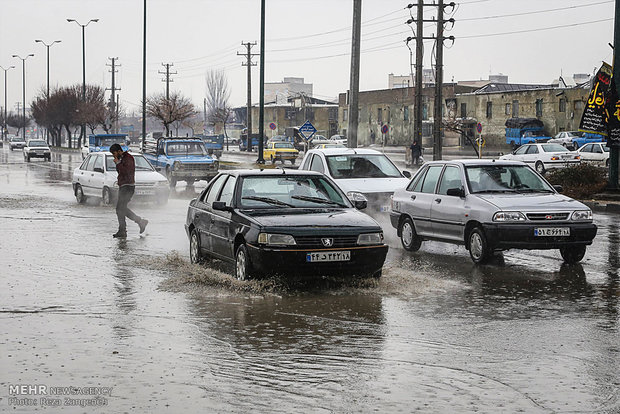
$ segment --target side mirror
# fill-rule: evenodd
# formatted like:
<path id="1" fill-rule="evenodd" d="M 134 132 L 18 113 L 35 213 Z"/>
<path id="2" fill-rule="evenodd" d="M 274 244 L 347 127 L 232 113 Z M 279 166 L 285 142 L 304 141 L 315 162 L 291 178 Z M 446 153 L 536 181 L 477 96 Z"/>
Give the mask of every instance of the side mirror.
<path id="1" fill-rule="evenodd" d="M 103 173 L 104 172 L 103 168 L 99 167 L 95 167 L 94 169 L 94 173 L 95 172 Z"/>
<path id="2" fill-rule="evenodd" d="M 155 169 L 155 171 L 160 172 L 162 171 L 162 167 L 154 167 Z"/>
<path id="3" fill-rule="evenodd" d="M 558 193 L 562 193 L 563 191 L 563 187 L 560 185 L 553 185 L 553 187 Z"/>
<path id="4" fill-rule="evenodd" d="M 402 172 L 405 177 L 409 179 L 412 177 L 411 173 L 409 171 L 405 170 Z"/>
<path id="5" fill-rule="evenodd" d="M 222 211 L 232 211 L 232 209 L 229 205 L 228 207 L 225 202 L 221 201 L 214 201 L 212 204 L 212 208 L 213 210 Z"/>
<path id="6" fill-rule="evenodd" d="M 448 196 L 452 196 L 461 197 L 461 198 L 465 196 L 465 192 L 463 188 L 451 188 L 447 190 L 447 194 Z"/>
<path id="7" fill-rule="evenodd" d="M 355 200 L 353 203 L 355 208 L 359 210 L 363 210 L 363 209 L 367 208 L 367 201 L 365 200 Z"/>

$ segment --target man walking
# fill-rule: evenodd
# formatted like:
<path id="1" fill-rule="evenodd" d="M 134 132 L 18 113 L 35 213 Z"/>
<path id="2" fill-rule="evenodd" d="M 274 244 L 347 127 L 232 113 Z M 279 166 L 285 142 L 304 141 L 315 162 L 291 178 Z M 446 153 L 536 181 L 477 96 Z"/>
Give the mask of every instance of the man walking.
<path id="1" fill-rule="evenodd" d="M 135 188 L 135 162 L 134 158 L 128 151 L 124 152 L 119 144 L 116 143 L 110 146 L 110 151 L 113 155 L 118 175 L 117 181 L 119 188 L 116 210 L 119 226 L 117 233 L 112 236 L 116 238 L 124 238 L 127 236 L 126 227 L 126 217 L 130 219 L 138 224 L 140 234 L 144 232 L 149 220 L 140 218 L 128 208 L 128 204 L 134 194 Z"/>
<path id="2" fill-rule="evenodd" d="M 422 153 L 422 149 L 419 143 L 415 140 L 414 140 L 410 147 L 412 160 L 412 165 L 414 162 L 417 167 L 419 164 L 419 159 Z"/>

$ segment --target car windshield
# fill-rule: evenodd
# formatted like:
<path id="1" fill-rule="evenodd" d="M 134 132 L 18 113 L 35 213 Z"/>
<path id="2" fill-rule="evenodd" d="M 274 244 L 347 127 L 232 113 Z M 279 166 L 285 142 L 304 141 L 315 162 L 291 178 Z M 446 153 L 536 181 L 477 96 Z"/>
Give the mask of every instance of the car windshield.
<path id="1" fill-rule="evenodd" d="M 25 140 L 23 138 L 19 137 L 15 137 L 10 140 L 13 142 L 25 142 Z"/>
<path id="2" fill-rule="evenodd" d="M 41 140 L 36 140 L 38 141 L 29 141 L 28 145 L 30 146 L 28 147 L 47 147 L 47 143 L 46 142 Z"/>
<path id="3" fill-rule="evenodd" d="M 98 138 L 100 137 L 96 138 L 97 146 L 101 146 L 108 147 L 112 145 L 113 144 L 117 143 L 120 145 L 125 145 L 125 141 L 121 138 L 117 137 L 111 138 Z"/>
<path id="4" fill-rule="evenodd" d="M 609 147 L 605 145 L 605 146 L 602 147 L 604 152 L 608 152 L 610 151 Z"/>
<path id="5" fill-rule="evenodd" d="M 151 165 L 145 157 L 141 155 L 133 154 L 135 162 L 135 171 L 153 171 L 153 167 Z M 113 159 L 113 156 L 109 155 L 106 155 L 106 169 L 109 171 L 116 171 L 116 166 Z"/>
<path id="6" fill-rule="evenodd" d="M 294 149 L 293 144 L 284 142 L 280 143 L 279 142 L 274 144 L 274 148 L 285 149 Z"/>
<path id="7" fill-rule="evenodd" d="M 196 142 L 176 142 L 172 143 L 167 143 L 167 155 L 196 155 L 201 156 L 206 155 L 204 144 Z"/>
<path id="8" fill-rule="evenodd" d="M 569 152 L 569 150 L 563 146 L 558 144 L 542 144 L 541 146 L 544 152 Z"/>
<path id="9" fill-rule="evenodd" d="M 352 207 L 347 197 L 331 184 L 324 176 L 290 175 L 285 176 L 280 175 L 274 176 L 254 176 L 244 177 L 240 185 L 241 203 L 241 208 L 301 208 Z"/>
<path id="10" fill-rule="evenodd" d="M 567 136 L 571 138 L 576 137 L 581 137 L 585 134 L 581 132 L 567 132 Z"/>
<path id="11" fill-rule="evenodd" d="M 543 180 L 530 168 L 524 165 L 485 165 L 483 166 L 466 166 L 466 173 L 469 189 L 471 193 L 533 192 L 543 192 L 554 193 L 555 191 L 550 185 Z"/>
<path id="12" fill-rule="evenodd" d="M 381 154 L 348 154 L 344 155 L 335 155 L 326 157 L 328 167 L 332 177 L 336 179 L 347 178 L 378 178 L 401 177 L 401 173 L 385 155 Z"/>

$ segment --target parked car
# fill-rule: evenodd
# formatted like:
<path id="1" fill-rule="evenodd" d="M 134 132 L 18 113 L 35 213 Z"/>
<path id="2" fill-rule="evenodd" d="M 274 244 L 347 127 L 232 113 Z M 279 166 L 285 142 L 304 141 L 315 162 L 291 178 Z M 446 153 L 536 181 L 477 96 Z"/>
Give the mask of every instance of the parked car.
<path id="1" fill-rule="evenodd" d="M 299 151 L 294 148 L 292 143 L 288 142 L 268 142 L 264 150 L 264 160 L 270 160 L 273 165 L 278 160 L 283 164 L 287 159 L 293 165 L 294 165 L 298 156 Z"/>
<path id="2" fill-rule="evenodd" d="M 347 137 L 343 135 L 341 135 L 335 134 L 337 135 L 332 135 L 330 138 L 330 140 L 336 143 L 344 145 L 347 145 Z"/>
<path id="3" fill-rule="evenodd" d="M 509 160 L 522 161 L 535 168 L 539 174 L 544 174 L 546 170 L 556 168 L 564 168 L 572 165 L 576 165 L 580 163 L 580 154 L 574 151 L 571 151 L 559 144 L 547 143 L 541 144 L 527 144 L 518 148 L 510 154 L 506 155 L 500 156 L 499 160 Z"/>
<path id="4" fill-rule="evenodd" d="M 23 148 L 24 159 L 26 162 L 30 162 L 31 158 L 42 158 L 48 161 L 52 160 L 51 159 L 51 151 L 46 141 L 38 139 L 32 139 L 34 140 L 29 140 Z"/>
<path id="5" fill-rule="evenodd" d="M 464 244 L 474 263 L 484 263 L 497 251 L 512 249 L 558 249 L 565 262 L 574 263 L 581 260 L 596 234 L 597 228 L 592 219 L 592 211 L 584 204 L 558 193 L 559 188 L 551 186 L 545 179 L 524 163 L 513 161 L 475 160 L 458 161 L 436 161 L 425 164 L 406 188 L 396 191 L 392 199 L 391 224 L 395 228 L 404 248 L 409 251 L 417 251 L 424 240 L 436 240 L 456 244 Z"/>
<path id="6" fill-rule="evenodd" d="M 110 153 L 94 152 L 89 154 L 79 167 L 74 170 L 72 184 L 74 194 L 78 203 L 83 204 L 89 197 L 100 198 L 103 204 L 108 205 L 114 203 L 118 195 L 117 173 L 113 157 Z M 131 153 L 135 160 L 135 198 L 153 199 L 160 204 L 166 204 L 170 192 L 168 180 L 162 174 L 158 173 L 143 155 Z"/>
<path id="7" fill-rule="evenodd" d="M 330 274 L 380 277 L 388 248 L 384 243 L 382 230 L 377 221 L 357 210 L 367 207 L 364 201 L 351 202 L 332 180 L 317 172 L 276 170 L 231 170 L 220 173 L 197 198 L 190 202 L 185 227 L 190 243 L 190 261 L 198 264 L 207 256 L 235 263 L 235 277 L 240 280 L 278 273 L 317 277 Z"/>
<path id="8" fill-rule="evenodd" d="M 577 150 L 581 158 L 581 162 L 586 162 L 605 167 L 609 166 L 610 150 L 606 142 L 600 142 L 598 143 L 594 143 L 586 144 Z"/>
<path id="9" fill-rule="evenodd" d="M 385 212 L 389 211 L 389 198 L 395 190 L 406 186 L 411 175 L 408 171 L 401 172 L 385 154 L 371 149 L 326 148 L 328 149 L 313 149 L 307 152 L 300 166 L 300 170 L 310 170 L 323 173 L 335 181 L 351 200 L 360 199 L 366 199 L 373 210 Z"/>
<path id="10" fill-rule="evenodd" d="M 584 133 L 577 131 L 563 131 L 565 132 L 560 132 L 554 136 L 554 137 L 547 141 L 547 143 L 555 143 L 574 150 L 577 148 L 574 147 L 573 140 L 582 137 Z"/>
<path id="11" fill-rule="evenodd" d="M 323 144 L 319 144 L 314 146 L 315 149 L 338 148 L 347 148 L 346 145 L 339 144 L 333 143 L 325 143 Z"/>
<path id="12" fill-rule="evenodd" d="M 10 139 L 9 144 L 10 150 L 12 151 L 15 149 L 23 149 L 26 144 L 24 138 L 15 136 Z"/>

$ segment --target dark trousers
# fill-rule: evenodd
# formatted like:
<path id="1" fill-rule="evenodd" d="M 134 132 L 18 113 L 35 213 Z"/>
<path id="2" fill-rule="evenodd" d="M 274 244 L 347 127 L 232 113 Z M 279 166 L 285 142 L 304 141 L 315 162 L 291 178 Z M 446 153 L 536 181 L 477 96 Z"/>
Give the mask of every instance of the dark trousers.
<path id="1" fill-rule="evenodd" d="M 134 195 L 135 187 L 132 185 L 126 185 L 119 188 L 118 198 L 116 206 L 116 212 L 119 224 L 119 231 L 124 232 L 126 231 L 126 217 L 135 222 L 139 223 L 142 219 L 134 213 L 128 208 L 128 204 L 133 196 Z"/>

